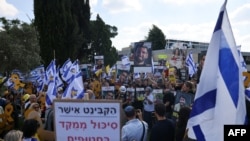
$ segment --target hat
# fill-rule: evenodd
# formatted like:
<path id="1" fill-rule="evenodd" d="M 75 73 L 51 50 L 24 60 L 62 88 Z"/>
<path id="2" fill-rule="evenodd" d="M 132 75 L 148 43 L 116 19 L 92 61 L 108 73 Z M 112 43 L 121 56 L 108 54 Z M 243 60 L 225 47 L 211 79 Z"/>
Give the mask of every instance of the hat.
<path id="1" fill-rule="evenodd" d="M 126 87 L 125 86 L 121 86 L 119 89 L 119 91 L 125 93 L 126 91 Z"/>
<path id="2" fill-rule="evenodd" d="M 133 117 L 135 115 L 135 111 L 134 107 L 129 105 L 130 106 L 125 107 L 124 111 L 126 116 L 129 117 Z"/>

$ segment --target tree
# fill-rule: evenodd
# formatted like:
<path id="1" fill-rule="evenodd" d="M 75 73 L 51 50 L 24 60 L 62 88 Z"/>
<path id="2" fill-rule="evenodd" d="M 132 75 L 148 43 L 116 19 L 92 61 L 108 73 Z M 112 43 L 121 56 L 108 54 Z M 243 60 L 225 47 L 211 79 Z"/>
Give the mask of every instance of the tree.
<path id="1" fill-rule="evenodd" d="M 3 25 L 3 29 L 0 33 L 0 58 L 1 62 L 0 71 L 3 72 L 10 71 L 14 69 L 17 69 L 25 72 L 41 64 L 41 57 L 39 56 L 40 52 L 40 47 L 39 47 L 35 29 L 33 25 L 22 22 L 17 19 L 13 20 L 8 20 L 4 18 L 0 18 L 0 21 Z"/>
<path id="2" fill-rule="evenodd" d="M 71 0 L 72 2 L 71 10 L 73 15 L 77 16 L 76 17 L 79 28 L 79 32 L 82 33 L 83 41 L 81 49 L 80 47 L 77 56 L 78 59 L 82 61 L 80 62 L 88 63 L 88 56 L 91 52 L 91 49 L 89 48 L 90 44 L 90 24 L 90 9 L 89 0 Z"/>
<path id="3" fill-rule="evenodd" d="M 166 38 L 164 34 L 157 26 L 153 25 L 152 29 L 150 29 L 148 33 L 148 37 L 146 37 L 146 41 L 152 42 L 152 50 L 156 50 L 165 49 L 166 42 Z"/>
<path id="4" fill-rule="evenodd" d="M 39 34 L 39 41 L 41 48 L 41 55 L 45 62 L 44 63 L 46 67 L 51 61 L 54 57 L 57 61 L 57 64 L 62 65 L 69 57 L 73 60 L 77 59 L 79 50 L 81 48 L 83 41 L 83 34 L 80 30 L 77 19 L 77 15 L 72 14 L 72 0 L 63 1 L 59 0 L 45 0 L 39 1 L 41 0 L 35 0 L 34 5 L 35 25 Z"/>
<path id="5" fill-rule="evenodd" d="M 34 0 L 34 6 L 35 24 L 37 28 L 39 35 L 39 41 L 41 48 L 41 55 L 44 60 L 46 65 L 54 58 L 53 53 L 55 50 L 55 56 L 58 64 L 62 64 L 69 58 L 73 59 L 78 59 L 82 62 L 87 63 L 91 63 L 95 53 L 98 55 L 105 55 L 104 63 L 116 62 L 117 56 L 117 51 L 112 47 L 112 43 L 110 39 L 117 35 L 117 28 L 114 26 L 106 25 L 98 15 L 96 21 L 90 21 L 90 11 L 89 0 L 69 0 L 65 1 L 57 0 L 49 1 L 51 0 L 42 0 L 44 1 Z M 113 59 L 109 59 L 109 57 L 113 57 Z"/>
<path id="6" fill-rule="evenodd" d="M 116 48 L 112 46 L 112 43 L 111 38 L 114 38 L 118 33 L 117 34 L 117 29 L 115 26 L 111 26 L 106 24 L 105 23 L 98 14 L 95 21 L 91 21 L 91 41 L 92 43 L 91 48 L 92 52 L 91 53 L 93 57 L 95 55 L 93 54 L 100 55 L 104 55 L 104 64 L 107 65 L 111 65 L 115 64 L 118 58 L 118 54 Z"/>

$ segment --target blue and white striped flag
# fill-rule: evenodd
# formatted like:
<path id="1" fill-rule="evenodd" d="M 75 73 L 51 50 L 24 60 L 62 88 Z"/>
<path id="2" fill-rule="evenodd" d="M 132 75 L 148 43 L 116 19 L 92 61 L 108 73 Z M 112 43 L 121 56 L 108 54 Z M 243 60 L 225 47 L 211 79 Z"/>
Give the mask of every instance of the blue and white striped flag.
<path id="1" fill-rule="evenodd" d="M 249 87 L 245 89 L 246 98 L 249 102 L 250 100 L 250 87 Z"/>
<path id="2" fill-rule="evenodd" d="M 79 71 L 80 73 L 79 64 L 79 60 L 77 59 L 72 63 L 71 67 L 70 65 L 69 68 L 62 74 L 62 78 L 65 82 L 66 80 L 67 85 L 68 84 L 72 83 L 69 81 L 73 80 L 70 78 L 72 77 L 78 73 Z"/>
<path id="3" fill-rule="evenodd" d="M 226 10 L 226 6 L 227 0 L 226 0 L 222 7 L 211 39 L 206 56 L 206 60 L 201 74 L 200 81 L 196 92 L 195 99 L 187 126 L 188 132 L 188 137 L 200 141 L 223 141 L 224 135 L 224 125 L 233 124 L 237 124 L 241 125 L 245 124 L 246 120 L 246 110 L 245 101 L 244 86 L 242 82 L 243 78 L 241 70 L 241 66 L 234 38 Z"/>
<path id="4" fill-rule="evenodd" d="M 237 46 L 238 53 L 240 58 L 241 67 L 242 71 L 241 69 L 242 73 L 244 72 L 247 72 L 247 67 L 244 59 L 241 52 L 241 46 Z M 244 75 L 243 77 L 243 81 L 244 81 L 246 77 Z"/>
<path id="5" fill-rule="evenodd" d="M 69 84 L 64 92 L 63 97 L 62 95 L 62 99 L 82 99 L 84 96 L 84 88 L 82 76 L 82 72 L 78 72 L 76 75 L 72 75 L 74 76 L 70 78 L 73 80 L 69 81 L 72 83 Z"/>
<path id="6" fill-rule="evenodd" d="M 124 66 L 130 65 L 129 57 L 127 56 L 123 56 L 121 57 L 122 63 L 122 65 L 126 65 Z"/>
<path id="7" fill-rule="evenodd" d="M 46 94 L 46 108 L 48 105 L 52 105 L 53 100 L 55 99 L 57 94 L 56 79 L 56 66 L 54 58 L 47 67 L 46 70 L 46 75 L 48 88 Z"/>
<path id="8" fill-rule="evenodd" d="M 190 51 L 186 59 L 186 67 L 188 67 L 188 72 L 190 77 L 192 77 L 197 71 L 197 67 L 195 63 L 193 58 L 192 51 Z"/>
<path id="9" fill-rule="evenodd" d="M 134 73 L 134 79 L 139 79 L 140 77 L 140 73 Z"/>
<path id="10" fill-rule="evenodd" d="M 240 59 L 241 68 L 242 70 L 241 69 L 242 73 L 244 72 L 247 72 L 247 67 L 244 59 L 242 55 L 241 51 L 240 47 L 241 49 L 241 46 L 238 46 L 238 52 Z M 250 100 L 250 85 L 249 87 L 245 89 L 246 98 L 249 102 Z M 245 75 L 244 77 L 243 75 L 243 84 L 246 79 Z"/>
<path id="11" fill-rule="evenodd" d="M 67 74 L 69 73 L 65 73 L 69 71 L 73 63 L 72 62 L 70 58 L 68 58 L 64 63 L 62 67 L 61 67 L 59 71 L 61 75 L 61 77 L 63 81 L 67 81 L 68 77 L 67 79 Z"/>

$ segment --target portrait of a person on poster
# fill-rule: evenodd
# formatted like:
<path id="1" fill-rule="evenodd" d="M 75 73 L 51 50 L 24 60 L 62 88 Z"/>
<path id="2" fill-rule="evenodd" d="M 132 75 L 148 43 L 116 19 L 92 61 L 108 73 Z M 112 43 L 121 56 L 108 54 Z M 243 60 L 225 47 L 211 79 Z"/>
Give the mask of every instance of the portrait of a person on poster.
<path id="1" fill-rule="evenodd" d="M 134 66 L 152 66 L 152 51 L 151 47 L 152 43 L 150 42 L 138 42 L 134 43 Z"/>
<path id="2" fill-rule="evenodd" d="M 104 62 L 104 56 L 96 56 L 94 57 L 95 61 L 95 68 L 96 70 L 101 69 L 103 68 Z"/>

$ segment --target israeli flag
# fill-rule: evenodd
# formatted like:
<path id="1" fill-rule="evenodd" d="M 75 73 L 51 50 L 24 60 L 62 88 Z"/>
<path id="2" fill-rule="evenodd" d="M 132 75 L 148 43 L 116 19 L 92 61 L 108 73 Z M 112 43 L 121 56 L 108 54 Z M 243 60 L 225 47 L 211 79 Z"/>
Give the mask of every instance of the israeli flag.
<path id="1" fill-rule="evenodd" d="M 241 67 L 242 71 L 241 69 L 242 73 L 244 72 L 247 72 L 247 66 L 244 59 L 242 54 L 241 51 L 241 46 L 237 46 L 238 53 L 240 58 Z M 243 82 L 244 82 L 246 78 L 244 75 L 243 78 Z"/>
<path id="2" fill-rule="evenodd" d="M 84 96 L 84 88 L 82 76 L 82 72 L 79 72 L 70 79 L 72 79 L 70 84 L 69 84 L 64 92 L 64 93 L 62 97 L 62 99 L 82 99 Z"/>
<path id="3" fill-rule="evenodd" d="M 48 88 L 46 94 L 46 108 L 48 105 L 52 105 L 53 100 L 56 98 L 57 93 L 56 80 L 56 76 L 57 72 L 56 71 L 56 67 L 55 60 L 53 59 L 46 69 L 46 73 L 47 81 Z"/>
<path id="4" fill-rule="evenodd" d="M 246 117 L 245 95 L 244 93 L 243 78 L 241 70 L 241 65 L 235 42 L 230 23 L 228 17 L 226 7 L 227 0 L 226 0 L 221 9 L 208 49 L 206 56 L 206 60 L 201 74 L 200 81 L 196 92 L 195 99 L 187 126 L 188 130 L 188 137 L 200 141 L 223 141 L 224 135 L 224 125 L 233 124 L 244 125 Z"/>
<path id="5" fill-rule="evenodd" d="M 121 57 L 122 63 L 122 65 L 126 65 L 124 66 L 130 65 L 130 62 L 128 56 L 123 56 Z"/>
<path id="6" fill-rule="evenodd" d="M 192 51 L 190 51 L 186 59 L 186 67 L 188 67 L 188 72 L 190 77 L 192 77 L 197 71 L 197 67 L 195 63 L 193 58 Z"/>
<path id="7" fill-rule="evenodd" d="M 62 75 L 62 78 L 65 82 L 66 81 L 67 84 L 70 84 L 72 79 L 70 78 L 72 77 L 78 73 L 80 71 L 79 66 L 79 61 L 77 58 L 72 64 Z"/>
<path id="8" fill-rule="evenodd" d="M 250 87 L 249 87 L 245 89 L 246 98 L 249 102 L 250 100 Z"/>
<path id="9" fill-rule="evenodd" d="M 68 58 L 64 63 L 63 65 L 59 70 L 60 73 L 63 80 L 66 81 L 68 79 L 67 76 L 70 69 L 73 63 L 72 63 L 71 59 Z"/>

